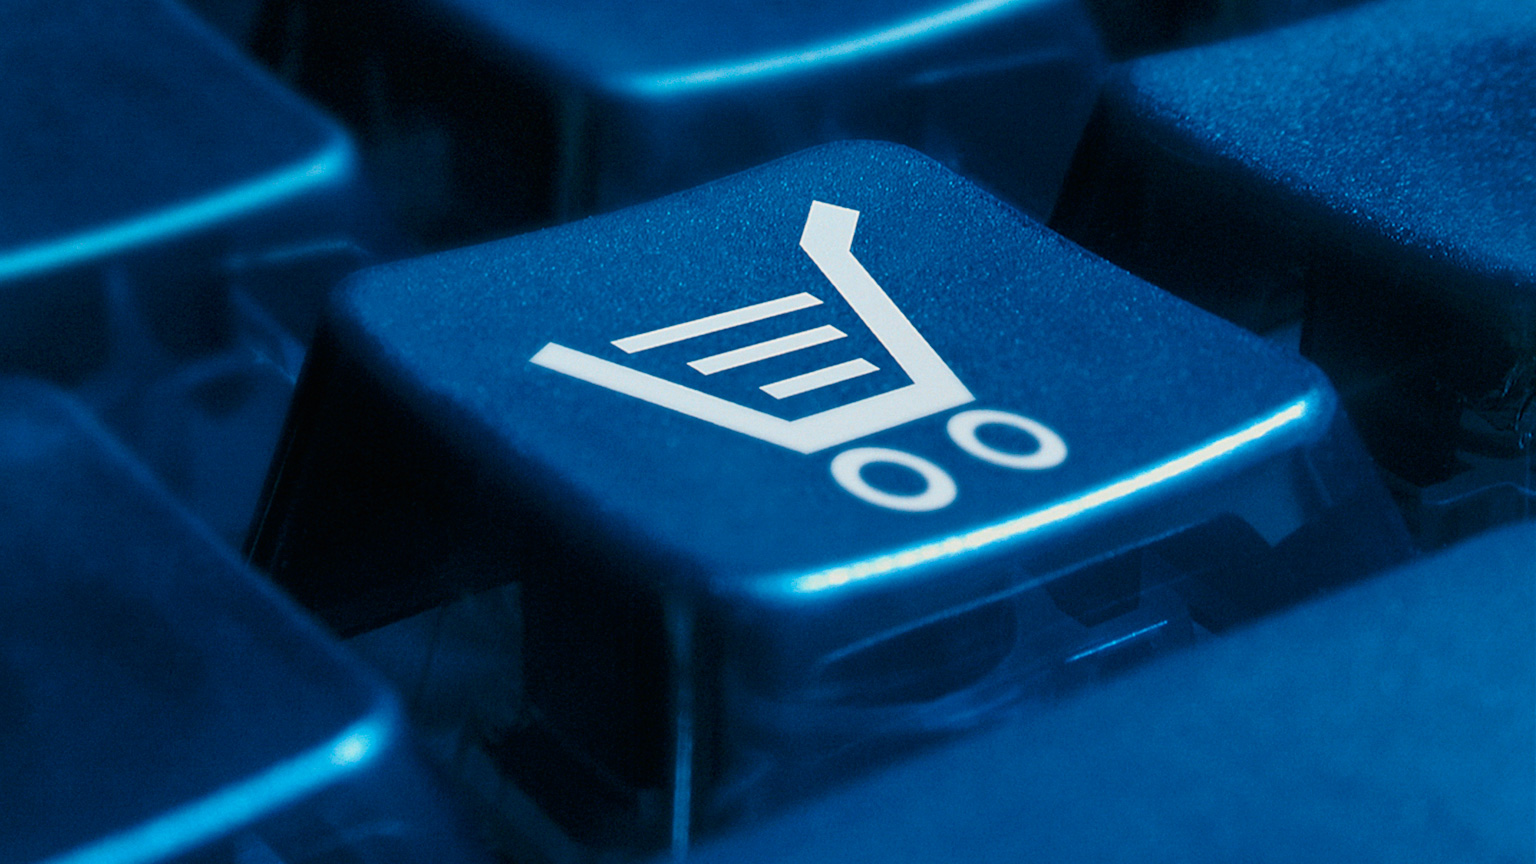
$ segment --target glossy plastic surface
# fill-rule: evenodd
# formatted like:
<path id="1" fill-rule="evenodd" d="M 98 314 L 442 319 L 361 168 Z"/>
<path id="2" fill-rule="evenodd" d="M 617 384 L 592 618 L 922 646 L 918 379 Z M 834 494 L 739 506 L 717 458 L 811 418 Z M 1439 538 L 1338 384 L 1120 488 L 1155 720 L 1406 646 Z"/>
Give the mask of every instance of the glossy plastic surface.
<path id="1" fill-rule="evenodd" d="M 772 737 L 774 771 L 791 765 L 785 746 L 836 741 L 890 719 L 953 719 L 983 688 L 963 684 L 1008 678 L 1021 660 L 1053 653 L 1066 661 L 1047 678 L 1031 679 L 1059 711 L 1021 703 L 1017 723 L 954 761 L 920 762 L 846 798 L 822 798 L 757 834 L 749 818 L 707 837 L 695 854 L 705 858 L 882 860 L 1532 860 L 1530 793 L 1536 742 L 1515 723 L 1532 715 L 1528 596 L 1521 586 L 1485 579 L 1500 559 L 1468 552 L 1474 564 L 1427 594 L 1395 581 L 1376 600 L 1329 605 L 1338 611 L 1270 631 L 1262 621 L 1207 639 L 1192 616 L 1197 578 L 1171 584 L 1171 575 L 1234 559 L 1275 557 L 1222 584 L 1279 585 L 1275 575 L 1315 560 L 1341 573 L 1358 570 L 1306 549 L 1394 548 L 1356 527 L 1355 514 L 1375 511 L 1346 504 L 1335 508 L 1334 530 L 1298 531 L 1284 549 L 1272 548 L 1248 521 L 1311 484 L 1284 473 L 1232 495 L 1233 514 L 1130 555 L 1104 546 L 1108 560 L 1084 573 L 839 654 L 813 674 L 757 690 L 776 699 L 740 700 L 749 725 L 803 730 L 799 738 Z M 511 214 L 572 209 L 591 193 L 579 183 L 582 152 L 594 152 L 574 133 L 618 122 L 616 113 L 560 88 L 580 77 L 566 65 L 619 67 L 624 35 L 602 26 L 621 18 L 666 53 L 664 61 L 763 56 L 789 45 L 824 46 L 898 22 L 973 4 L 874 0 L 814 4 L 781 0 L 688 4 L 695 14 L 665 21 L 674 2 L 550 4 L 544 15 L 579 12 L 578 34 L 529 60 L 486 24 L 490 17 L 528 15 L 533 2 L 188 0 L 233 38 L 259 33 L 262 48 L 223 46 L 170 3 L 13 3 L 0 10 L 0 193 L 8 231 L 46 227 L 45 210 L 79 217 L 69 236 L 95 236 L 92 226 L 139 224 L 116 205 L 187 214 L 182 204 L 206 200 L 194 187 L 241 188 L 239 161 L 262 176 L 290 164 L 281 143 L 311 127 L 313 113 L 263 80 L 246 58 L 274 59 L 274 71 L 337 100 L 352 134 L 366 138 L 363 159 L 405 187 L 392 197 L 423 247 L 513 232 Z M 545 613 L 525 634 L 523 587 L 516 582 L 459 596 L 471 588 L 558 566 L 561 516 L 528 519 L 529 504 L 498 492 L 499 477 L 475 453 L 485 439 L 416 428 L 424 437 L 408 443 L 414 414 L 371 391 L 346 387 L 364 374 L 338 371 L 337 387 L 305 387 L 295 416 L 313 416 L 318 405 L 339 421 L 310 429 L 328 436 L 316 448 L 330 454 L 338 486 L 363 492 L 285 542 L 302 543 L 337 572 L 411 572 L 401 583 L 421 597 L 385 596 L 384 611 L 413 603 L 431 608 L 348 641 L 346 650 L 381 669 L 400 687 L 422 741 L 484 803 L 476 844 L 519 864 L 594 858 L 563 835 L 510 778 L 537 778 L 543 801 L 590 801 L 594 760 L 570 764 L 559 753 L 631 756 L 645 771 L 670 751 L 633 741 L 669 741 L 670 706 L 655 695 L 681 692 L 644 676 L 664 651 L 641 651 L 640 625 L 655 620 L 657 604 L 607 583 L 568 579 L 556 588 L 596 584 L 607 606 L 585 595 L 546 589 L 526 601 L 535 610 L 556 600 L 598 610 L 605 627 L 572 630 L 556 652 L 524 666 L 523 643 L 559 632 Z M 308 337 L 278 300 L 316 295 L 300 288 L 361 261 L 349 229 L 322 202 L 337 176 L 305 177 L 291 195 L 203 213 L 178 227 L 192 233 L 106 234 L 140 243 L 5 284 L 0 305 L 0 366 L 54 379 L 151 468 L 172 497 L 225 538 L 242 536 L 247 527 Z M 1318 165 L 1354 144 L 1327 136 L 1347 125 L 1363 141 L 1370 134 L 1383 148 L 1373 155 L 1391 179 L 1392 165 L 1435 155 L 1444 170 L 1402 171 L 1401 200 L 1418 204 L 1427 226 L 1439 207 L 1501 200 L 1479 168 L 1502 159 L 1498 147 L 1485 147 L 1520 116 L 1503 112 L 1526 94 L 1519 84 L 1523 47 L 1491 36 L 1459 55 L 1416 51 L 1410 38 L 1378 52 L 1369 35 L 1342 44 L 1332 23 L 1291 44 L 1295 70 L 1282 63 L 1199 64 L 1180 87 L 1285 90 L 1320 113 L 1304 127 L 1318 146 Z M 843 97 L 820 137 L 883 133 L 870 118 L 899 118 L 905 140 L 970 171 L 936 129 L 956 138 L 1040 132 L 1036 125 L 1057 109 L 1041 109 L 1083 56 L 1060 57 L 1060 77 L 1034 74 L 1049 64 L 1040 41 L 1085 34 L 1075 12 L 1059 21 L 1032 12 L 1072 7 L 1042 3 L 1004 30 L 984 15 L 976 39 L 946 43 L 947 38 L 891 42 L 885 52 L 854 51 L 822 68 L 836 84 L 786 78 L 741 91 L 762 123 L 694 122 L 686 113 L 648 130 L 678 173 L 706 146 L 747 132 L 765 146 L 830 115 L 814 113 L 803 101 L 780 110 L 784 93 Z M 400 847 L 433 823 L 432 784 L 392 753 L 302 803 L 199 848 L 190 861 L 220 864 L 402 861 L 460 864 L 478 853 L 448 841 L 432 842 L 426 855 Z M 50 561 L 115 560 L 98 539 L 132 551 L 145 568 L 174 560 L 194 565 L 180 532 L 155 529 L 157 505 L 130 492 L 110 469 L 76 476 L 66 464 L 102 447 L 102 436 L 64 436 L 60 457 L 44 469 L 7 477 L 0 499 L 27 508 L 47 506 L 48 519 L 22 536 Z M 102 690 L 76 729 L 102 730 L 112 747 L 37 823 L 32 779 L 0 788 L 0 848 L 50 819 L 77 819 L 76 851 L 96 849 L 86 791 L 155 801 L 207 763 L 209 771 L 234 764 L 200 758 L 144 765 L 123 755 L 152 737 L 146 730 L 171 721 L 154 706 L 182 703 L 157 699 L 150 709 Z M 1475 411 L 1461 413 L 1465 432 L 1456 458 L 1478 468 L 1412 488 L 1415 539 L 1452 544 L 1506 519 L 1530 518 L 1536 493 L 1505 457 L 1512 439 Z M 1110 51 L 1135 53 L 1227 36 L 1331 5 L 1329 0 L 1083 0 Z M 974 410 L 976 402 L 913 423 L 924 446 L 900 451 L 922 457 L 955 479 L 960 507 L 972 494 L 983 466 L 948 433 L 948 415 Z M 1182 240 L 1170 210 L 1153 220 L 1169 230 L 1144 235 L 1144 251 L 1163 243 L 1192 260 L 1244 238 L 1243 218 L 1273 215 L 1268 205 L 1228 208 L 1211 188 L 1200 201 L 1222 229 L 1211 240 Z M 1308 220 L 1277 219 L 1251 231 L 1279 253 L 1238 257 L 1216 280 L 1229 287 L 1288 274 L 1276 261 L 1313 273 L 1305 256 L 1290 256 L 1284 237 L 1306 239 Z M 1191 644 L 1175 663 L 1115 691 L 1073 687 L 1189 639 Z M 797 244 L 809 210 L 782 213 L 784 234 L 760 246 L 773 266 L 794 259 L 829 293 L 831 284 Z M 552 726 L 525 700 L 525 677 L 562 718 L 594 716 L 579 749 L 547 741 Z M 1452 39 L 1530 6 L 1529 0 L 1466 4 L 1451 24 L 1434 25 Z M 645 808 L 644 823 L 667 833 L 674 799 L 658 786 L 627 794 L 615 807 Z M 668 347 L 628 354 L 607 343 L 639 326 L 582 344 L 558 334 L 546 339 L 617 363 L 661 358 Z M 89 640 L 59 648 L 79 656 L 81 669 L 140 655 L 87 633 Z M 819 469 L 810 473 L 807 497 L 844 493 L 829 469 L 838 453 L 860 441 L 805 456 Z M 922 487 L 911 469 L 889 464 L 861 467 L 859 476 L 909 495 Z M 1377 29 L 1386 42 L 1412 31 L 1414 16 L 1444 14 L 1434 4 L 1400 5 Z M 1296 144 L 1296 126 L 1262 110 L 1242 137 Z M 697 774 L 701 796 L 768 808 L 763 785 L 742 784 L 718 796 L 712 780 Z M 1023 430 L 992 424 L 971 431 L 1023 458 L 1032 444 Z M 1413 458 L 1444 466 L 1443 438 L 1403 434 L 1397 444 Z M 1375 286 L 1393 273 L 1393 255 L 1373 256 L 1342 281 Z M 1031 156 L 1004 146 L 987 175 L 1036 175 Z M 966 271 L 990 285 L 993 273 L 1016 263 L 1013 249 L 990 249 Z M 1184 423 L 1180 405 L 1134 415 L 1127 408 L 1123 438 L 1169 418 Z M 851 249 L 868 261 L 862 243 L 881 229 L 880 207 L 863 206 Z M 1511 243 L 1523 236 L 1515 208 L 1493 214 L 1486 226 Z M 69 529 L 123 504 L 122 531 Z M 708 390 L 760 363 L 703 376 L 685 364 L 667 373 L 706 381 Z M 1398 350 L 1374 328 L 1352 330 L 1365 352 Z M 1396 112 L 1425 93 L 1443 96 L 1427 119 Z M 16 719 L 9 672 L 0 686 L 0 728 Z M 210 649 L 190 644 L 163 668 L 177 672 Z M 1359 463 L 1350 447 L 1333 463 L 1313 448 L 1302 467 Z M 813 393 L 774 398 L 749 385 L 745 394 L 775 406 L 815 398 Z M 213 617 L 230 592 L 192 604 L 188 614 Z M 1121 175 L 1106 188 L 1123 205 L 1139 185 Z M 603 271 L 614 287 L 632 286 L 623 258 Z M 1123 158 L 1154 166 L 1165 150 L 1133 147 Z M 1408 77 L 1400 92 L 1383 89 L 1371 69 Z M 289 726 L 265 722 L 252 733 L 270 744 Z M 453 459 L 397 459 L 401 451 L 470 455 Z M 912 657 L 930 660 L 941 675 L 911 675 Z M 913 79 L 900 74 L 909 60 L 941 77 Z M 644 734 L 603 735 L 615 716 Z M 823 314 L 842 295 L 818 294 L 823 304 L 792 315 Z M 0 752 L 0 776 L 30 757 Z M 267 688 L 271 680 L 253 673 L 229 686 Z M 1092 381 L 1119 375 L 1112 363 L 1092 364 Z M 831 785 L 858 783 L 859 772 L 829 772 Z M 994 331 L 979 315 L 956 314 L 959 324 Z M 352 181 L 334 187 L 342 210 L 350 208 Z M 139 652 L 165 645 L 156 632 L 133 645 Z M 436 317 L 424 303 L 410 305 L 401 316 Z M 503 546 L 476 548 L 466 538 L 506 538 Z M 192 678 L 153 680 L 181 694 Z M 115 623 L 110 609 L 81 603 L 97 619 Z M 813 640 L 800 654 L 751 656 L 802 659 L 821 649 Z M 1114 598 L 1139 585 L 1134 610 Z M 1068 328 L 1060 337 L 1092 337 L 1095 327 Z M 1477 349 L 1503 363 L 1496 338 Z M 1444 354 L 1424 352 L 1425 372 L 1445 361 Z M 1280 305 L 1280 321 L 1300 314 L 1302 304 Z M 1073 465 L 1081 436 L 1071 436 L 1065 465 Z M 1027 405 L 984 405 L 1033 417 Z M 1491 74 L 1467 80 L 1464 60 Z M 129 844 L 140 859 L 165 848 Z M 40 436 L 0 434 L 13 447 Z M 746 249 L 745 230 L 720 242 Z M 1449 160 L 1459 151 L 1476 155 L 1470 166 Z M 1322 79 L 1322 93 L 1290 88 Z M 1233 369 L 1232 388 L 1242 390 L 1244 367 Z M 1199 158 L 1178 168 L 1182 174 L 1207 166 Z M 43 625 L 30 619 L 10 623 L 18 631 Z M 933 697 L 959 682 L 957 699 Z M 790 791 L 818 796 L 816 781 Z M 639 835 L 609 835 L 620 843 L 643 842 Z M 458 10 L 450 21 L 423 10 Z M 396 803 L 367 802 L 368 789 Z M 879 285 L 891 275 L 870 266 Z"/>
<path id="2" fill-rule="evenodd" d="M 179 6 L 160 0 L 133 0 L 108 5 L 67 1 L 5 3 L 0 14 L 0 305 L 0 371 L 46 379 L 67 387 L 149 464 L 182 501 L 235 543 L 247 526 L 300 360 L 325 294 L 340 276 L 366 261 L 383 237 L 364 193 L 349 136 Z"/>
<path id="3" fill-rule="evenodd" d="M 524 672 L 537 745 L 510 738 L 492 748 L 579 831 L 634 819 L 629 838 L 655 832 L 658 806 L 673 838 L 732 821 L 916 741 L 973 727 L 1022 700 L 1091 678 L 1136 654 L 1219 630 L 1401 558 L 1407 539 L 1320 373 L 1305 363 L 1090 256 L 918 153 L 888 144 L 832 144 L 657 203 L 520 238 L 365 271 L 346 285 L 311 358 L 253 544 L 253 561 L 344 633 L 375 627 L 479 588 L 521 579 Z M 628 800 L 623 817 L 600 813 L 606 795 Z M 410 466 L 404 483 L 379 477 L 384 466 Z"/>
<path id="4" fill-rule="evenodd" d="M 413 760 L 398 704 L 370 675 L 176 505 L 76 403 L 36 383 L 0 380 L 0 555 L 7 573 L 0 583 L 0 829 L 0 857 L 7 861 L 100 864 L 181 860 L 311 860 L 340 851 L 399 860 L 440 861 L 437 851 L 476 860 L 432 797 L 432 784 Z"/>
<path id="5" fill-rule="evenodd" d="M 683 189 L 821 142 L 849 138 L 893 140 L 919 148 L 1041 216 L 1048 212 L 1100 80 L 1104 66 L 1096 35 L 1078 0 L 864 0 L 852 3 L 654 2 L 483 2 L 479 0 L 422 0 L 388 5 L 295 1 L 273 4 L 261 49 L 304 90 L 363 131 L 365 156 L 386 185 L 401 221 L 444 246 L 601 212 Z"/>
<path id="6" fill-rule="evenodd" d="M 354 153 L 347 135 L 236 52 L 182 8 L 157 0 L 133 0 L 104 7 L 84 2 L 18 2 L 0 11 L 0 99 L 7 108 L 0 120 L 0 286 L 0 366 L 72 383 L 106 360 L 112 325 L 105 307 L 114 282 L 130 285 L 143 314 L 167 349 L 185 357 L 217 349 L 228 336 L 226 289 L 231 280 L 257 295 L 299 330 L 310 325 L 327 284 L 359 261 L 359 192 Z"/>

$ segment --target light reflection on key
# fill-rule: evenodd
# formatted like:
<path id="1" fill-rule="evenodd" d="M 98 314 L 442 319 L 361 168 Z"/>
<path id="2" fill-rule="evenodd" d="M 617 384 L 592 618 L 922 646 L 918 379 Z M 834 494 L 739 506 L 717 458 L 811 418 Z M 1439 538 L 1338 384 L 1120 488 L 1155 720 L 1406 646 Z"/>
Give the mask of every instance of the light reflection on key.
<path id="1" fill-rule="evenodd" d="M 189 860 L 313 860 L 345 853 L 361 860 L 483 862 L 444 807 L 435 783 L 415 760 L 398 702 L 376 680 L 173 502 L 77 402 L 36 382 L 0 378 L 0 561 L 0 683 L 0 859 L 58 864 L 155 864 Z"/>
<path id="2" fill-rule="evenodd" d="M 398 668 L 434 695 L 417 708 L 494 769 L 475 775 L 488 801 L 528 795 L 581 844 L 683 848 L 936 739 L 954 736 L 1396 561 L 1408 551 L 1399 519 L 1320 373 L 1304 362 L 1069 245 L 1037 223 L 910 149 L 861 141 L 821 147 L 655 204 L 360 274 L 349 282 L 310 358 L 250 553 L 278 582 L 341 632 L 429 629 L 412 615 L 472 616 L 473 632 L 511 632 L 503 604 L 454 598 L 516 589 L 525 722 L 506 724 L 504 699 L 479 709 L 483 687 L 434 664 L 429 645 Z M 715 369 L 615 346 L 614 332 L 665 333 L 679 322 L 713 322 Z M 878 393 L 826 385 L 812 414 L 796 414 L 791 391 L 869 369 L 835 353 L 856 341 L 896 366 Z M 714 327 L 729 310 L 770 308 L 790 291 L 816 292 L 815 321 L 792 319 L 773 333 Z M 969 264 L 1008 248 L 1010 267 L 984 271 Z M 384 464 L 417 466 L 409 486 L 387 478 Z M 784 363 L 774 382 L 731 380 Z M 614 257 L 634 263 L 621 281 L 604 274 Z M 782 353 L 818 333 L 843 339 Z"/>

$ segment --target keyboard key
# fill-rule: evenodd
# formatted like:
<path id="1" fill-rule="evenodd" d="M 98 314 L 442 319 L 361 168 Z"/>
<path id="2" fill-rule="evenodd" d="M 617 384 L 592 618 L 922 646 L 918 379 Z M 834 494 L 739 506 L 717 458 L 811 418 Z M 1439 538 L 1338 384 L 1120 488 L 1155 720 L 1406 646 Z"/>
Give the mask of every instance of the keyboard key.
<path id="1" fill-rule="evenodd" d="M 315 627 L 172 503 L 75 402 L 37 383 L 0 380 L 0 587 L 0 798 L 0 857 L 7 861 L 150 862 L 175 860 L 258 861 L 374 860 L 476 862 L 411 753 L 397 701 Z"/>
<path id="2" fill-rule="evenodd" d="M 1444 483 L 1480 459 L 1514 463 L 1483 485 L 1509 481 L 1533 489 L 1529 446 L 1536 427 L 1536 294 L 1536 142 L 1531 117 L 1536 108 L 1536 10 L 1530 3 L 1393 0 L 1245 40 L 1138 61 L 1121 68 L 1103 97 L 1052 225 L 1092 249 L 1159 285 L 1250 327 L 1263 329 L 1306 314 L 1303 348 L 1333 379 L 1366 443 L 1385 468 L 1417 487 Z"/>
<path id="3" fill-rule="evenodd" d="M 0 9 L 0 102 L 7 106 L 0 128 L 0 287 L 0 368 L 76 383 L 109 361 L 113 348 L 112 293 L 127 296 L 156 344 L 181 357 L 214 351 L 230 342 L 225 293 L 231 284 L 250 292 L 300 332 L 311 326 L 325 288 L 359 260 L 357 243 L 365 227 L 352 145 L 340 129 L 281 87 L 178 6 L 155 0 L 133 0 L 104 7 L 84 0 L 22 0 Z"/>
<path id="4" fill-rule="evenodd" d="M 273 3 L 257 47 L 281 72 L 355 128 L 399 222 L 437 248 L 632 204 L 707 181 L 811 145 L 844 138 L 894 140 L 923 150 L 1037 214 L 1048 213 L 1101 77 L 1103 64 L 1096 34 L 1079 0 L 882 0 L 847 3 L 670 2 L 666 3 L 437 0 L 384 4 L 291 0 Z"/>
<path id="5" fill-rule="evenodd" d="M 914 743 L 961 731 L 1033 699 L 1393 562 L 1405 553 L 1403 530 L 1321 374 L 1303 362 L 1088 255 L 919 154 L 891 144 L 835 144 L 645 206 L 518 238 L 370 270 L 348 281 L 310 354 L 252 545 L 252 560 L 341 633 L 358 633 L 480 589 L 518 581 L 527 703 L 521 724 L 480 737 L 489 759 L 591 842 L 681 842 Z"/>
<path id="6" fill-rule="evenodd" d="M 1536 525 L 1498 532 L 1213 643 L 998 731 L 921 757 L 748 832 L 695 851 L 690 862 L 890 862 L 1008 861 L 1197 862 L 1335 860 L 1417 862 L 1529 860 L 1536 845 L 1536 627 Z"/>
<path id="7" fill-rule="evenodd" d="M 236 543 L 249 522 L 298 367 L 275 355 L 301 353 L 326 290 L 382 241 L 363 196 L 352 147 L 345 134 L 177 6 L 155 0 L 133 0 L 104 9 L 80 0 L 46 4 L 29 0 L 0 8 L 0 99 L 9 109 L 0 120 L 0 191 L 0 369 L 64 383 L 137 452 L 196 514 Z"/>

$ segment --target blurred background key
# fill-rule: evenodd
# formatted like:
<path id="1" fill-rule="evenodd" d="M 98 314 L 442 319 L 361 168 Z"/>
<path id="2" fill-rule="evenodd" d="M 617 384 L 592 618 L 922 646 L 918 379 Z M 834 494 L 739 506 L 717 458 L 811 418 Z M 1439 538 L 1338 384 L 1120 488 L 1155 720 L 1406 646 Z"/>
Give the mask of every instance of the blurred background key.
<path id="1" fill-rule="evenodd" d="M 354 129 L 398 221 L 430 246 L 440 248 L 607 210 L 692 186 L 817 143 L 851 137 L 891 140 L 918 148 L 1040 216 L 1047 214 L 1102 75 L 1098 38 L 1079 0 L 866 0 L 828 4 L 811 0 L 700 2 L 429 0 L 387 3 L 280 0 L 269 5 L 254 46 L 282 75 L 342 117 Z"/>
<path id="2" fill-rule="evenodd" d="M 1532 437 L 1536 430 L 1536 64 L 1536 4 L 1498 1 L 1390 0 L 1255 37 L 1137 61 L 1119 68 L 1085 137 L 1052 225 L 1152 282 L 1253 329 L 1265 330 L 1303 319 L 1301 349 L 1330 375 L 1371 452 L 1393 474 L 1427 545 L 1454 541 L 1471 525 L 1532 515 Z"/>
<path id="3" fill-rule="evenodd" d="M 109 4 L 23 0 L 0 8 L 0 243 L 0 371 L 48 379 L 69 387 L 146 459 L 192 508 L 232 539 L 248 519 L 309 331 L 330 284 L 371 257 L 387 237 L 362 185 L 352 144 L 344 132 L 178 5 L 158 0 L 131 0 Z"/>
<path id="4" fill-rule="evenodd" d="M 4 378 L 0 383 L 0 584 L 0 829 L 0 860 L 105 864 L 364 861 L 481 862 L 413 752 L 396 700 L 353 660 L 165 495 L 145 471 L 99 428 L 79 404 L 45 385 Z"/>
<path id="5" fill-rule="evenodd" d="M 360 195 L 354 152 L 344 132 L 280 86 L 182 8 L 155 0 L 131 0 L 106 7 L 71 0 L 43 3 L 26 0 L 5 6 L 0 47 L 0 90 L 7 110 L 0 117 L 0 140 L 7 157 L 0 169 L 0 280 L 8 306 L 3 341 L 6 367 L 66 379 L 86 372 L 106 351 L 102 338 L 60 341 L 58 321 L 71 320 L 70 332 L 100 337 L 105 328 L 100 282 L 115 269 L 126 273 L 152 332 L 170 351 L 207 351 L 229 337 L 222 296 L 231 271 L 276 267 L 275 257 L 286 256 L 282 286 L 245 276 L 246 285 L 283 317 L 315 309 L 326 285 L 297 281 L 296 262 L 323 263 L 357 240 Z"/>

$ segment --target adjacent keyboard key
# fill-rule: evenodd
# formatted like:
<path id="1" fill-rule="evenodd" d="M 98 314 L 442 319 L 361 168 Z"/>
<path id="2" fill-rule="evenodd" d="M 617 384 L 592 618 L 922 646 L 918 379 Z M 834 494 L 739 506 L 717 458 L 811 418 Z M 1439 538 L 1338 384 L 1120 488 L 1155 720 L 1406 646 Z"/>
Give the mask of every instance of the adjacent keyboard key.
<path id="1" fill-rule="evenodd" d="M 1201 862 L 1334 860 L 1416 862 L 1531 860 L 1536 838 L 1536 526 L 1521 526 L 1493 534 L 1137 673 L 1134 677 L 993 733 L 919 758 L 752 831 L 701 849 L 689 860 L 743 864 L 993 861 Z"/>
<path id="2" fill-rule="evenodd" d="M 400 222 L 439 248 L 613 208 L 677 191 L 818 143 L 849 138 L 893 140 L 917 147 L 1040 215 L 1048 213 L 1100 80 L 1103 64 L 1096 34 L 1079 0 L 862 0 L 858 2 L 696 2 L 424 0 L 388 4 L 290 0 L 273 4 L 259 48 L 278 69 L 354 127 Z"/>
<path id="3" fill-rule="evenodd" d="M 477 862 L 442 809 L 422 768 L 414 763 L 396 702 L 309 621 L 174 505 L 74 402 L 36 383 L 0 380 L 0 597 L 0 825 L 0 859 L 8 861 L 90 862 L 239 861 L 375 860 Z"/>
<path id="4" fill-rule="evenodd" d="M 113 295 L 129 297 L 156 343 L 178 356 L 209 352 L 230 341 L 224 294 L 231 283 L 250 291 L 302 333 L 312 322 L 326 287 L 359 261 L 357 242 L 367 226 L 360 204 L 354 152 L 345 134 L 242 57 L 184 10 L 165 1 L 135 0 L 104 6 L 84 0 L 20 0 L 0 9 L 0 153 L 0 353 L 0 368 L 74 383 L 107 364 L 114 348 Z"/>
<path id="5" fill-rule="evenodd" d="M 464 737 L 588 842 L 686 842 L 693 835 L 754 814 L 915 743 L 963 731 L 1036 699 L 1393 562 L 1406 552 L 1401 525 L 1319 372 L 1305 363 L 1094 258 L 916 152 L 890 144 L 834 144 L 642 207 L 492 244 L 365 271 L 348 282 L 312 349 L 252 544 L 253 560 L 341 632 L 357 633 L 480 589 L 517 581 L 526 700 L 520 720 Z"/>
<path id="6" fill-rule="evenodd" d="M 1260 329 L 1306 314 L 1303 349 L 1331 375 L 1369 448 L 1390 471 L 1417 486 L 1443 483 L 1478 459 L 1513 460 L 1513 472 L 1489 480 L 1535 486 L 1531 481 L 1530 444 L 1536 424 L 1536 228 L 1536 8 L 1525 1 L 1392 0 L 1250 39 L 1138 61 L 1122 68 L 1106 91 L 1052 225 L 1113 261 L 1232 320 Z"/>

